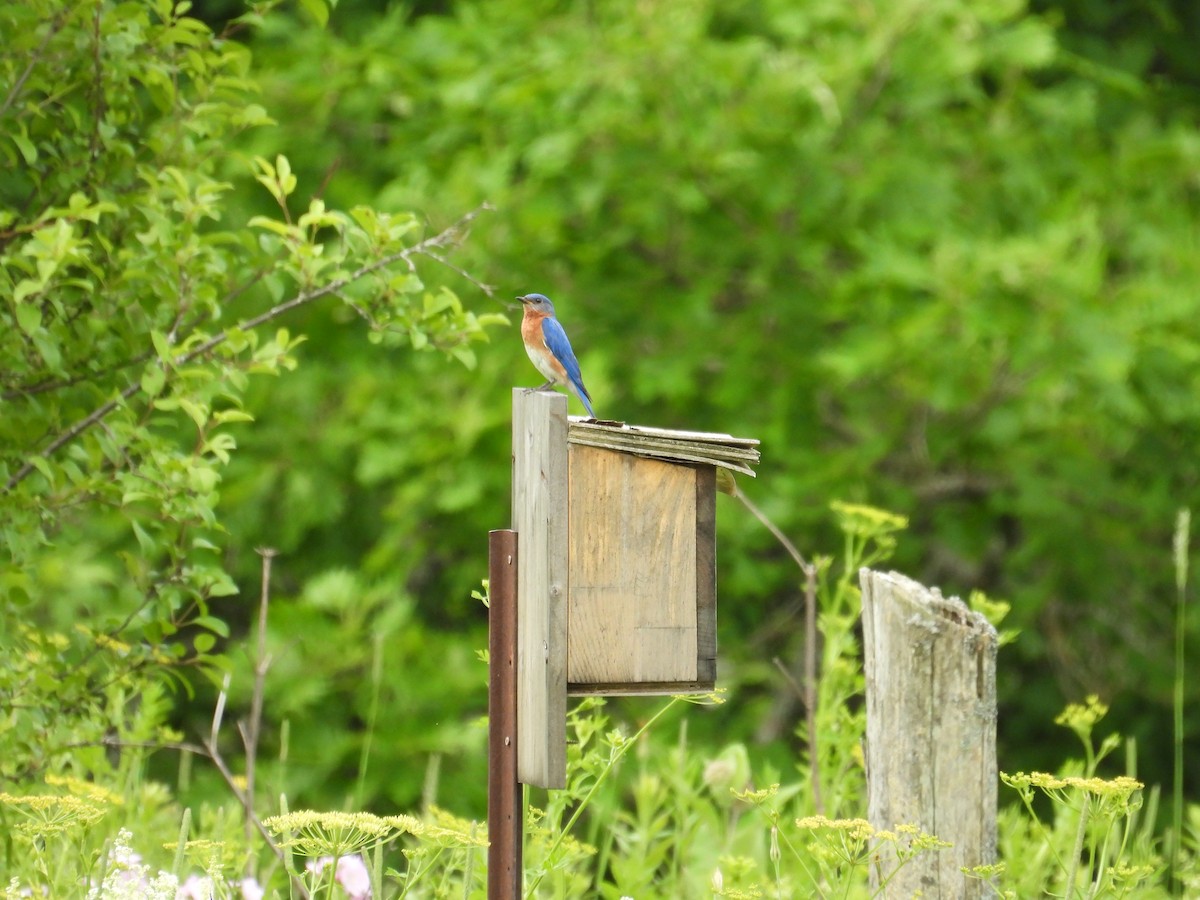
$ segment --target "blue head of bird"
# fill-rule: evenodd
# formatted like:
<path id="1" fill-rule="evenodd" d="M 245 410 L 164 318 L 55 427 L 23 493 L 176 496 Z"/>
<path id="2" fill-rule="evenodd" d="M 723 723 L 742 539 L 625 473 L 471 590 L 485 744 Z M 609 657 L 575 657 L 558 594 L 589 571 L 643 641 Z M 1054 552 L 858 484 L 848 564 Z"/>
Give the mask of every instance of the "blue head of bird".
<path id="1" fill-rule="evenodd" d="M 516 298 L 529 309 L 536 313 L 542 314 L 550 316 L 554 316 L 555 312 L 553 304 L 549 298 L 542 294 L 538 293 L 532 293 Z"/>

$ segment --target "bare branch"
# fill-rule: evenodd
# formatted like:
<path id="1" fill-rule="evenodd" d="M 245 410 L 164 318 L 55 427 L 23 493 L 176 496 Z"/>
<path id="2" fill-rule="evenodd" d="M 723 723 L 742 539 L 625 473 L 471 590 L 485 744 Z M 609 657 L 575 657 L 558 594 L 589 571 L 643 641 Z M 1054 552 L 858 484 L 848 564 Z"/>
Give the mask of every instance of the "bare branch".
<path id="1" fill-rule="evenodd" d="M 287 858 L 283 851 L 274 841 L 254 810 L 249 777 L 247 777 L 247 790 L 242 789 L 218 750 L 217 738 L 223 717 L 231 676 L 226 674 L 222 689 L 219 693 L 215 709 L 209 738 L 204 747 L 204 753 L 213 763 L 231 791 L 243 808 L 247 821 L 260 835 L 287 870 Z M 299 896 L 308 900 L 309 896 L 297 877 L 288 871 L 293 886 Z"/>
<path id="2" fill-rule="evenodd" d="M 305 900 L 311 900 L 310 896 L 300 879 L 287 869 L 287 857 L 283 850 L 278 846 L 254 811 L 249 797 L 239 788 L 235 777 L 214 745 L 206 748 L 206 755 L 210 758 L 230 790 L 243 806 L 248 819 L 282 864 L 289 877 L 295 895 Z"/>

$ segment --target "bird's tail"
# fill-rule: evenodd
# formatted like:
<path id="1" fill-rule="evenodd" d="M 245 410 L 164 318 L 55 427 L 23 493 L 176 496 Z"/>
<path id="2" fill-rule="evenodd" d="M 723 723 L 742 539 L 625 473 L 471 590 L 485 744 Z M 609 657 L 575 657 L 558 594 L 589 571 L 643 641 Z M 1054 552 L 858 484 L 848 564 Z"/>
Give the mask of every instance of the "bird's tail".
<path id="1" fill-rule="evenodd" d="M 580 379 L 569 378 L 568 383 L 571 390 L 584 406 L 591 418 L 596 418 L 592 407 L 590 395 Z"/>

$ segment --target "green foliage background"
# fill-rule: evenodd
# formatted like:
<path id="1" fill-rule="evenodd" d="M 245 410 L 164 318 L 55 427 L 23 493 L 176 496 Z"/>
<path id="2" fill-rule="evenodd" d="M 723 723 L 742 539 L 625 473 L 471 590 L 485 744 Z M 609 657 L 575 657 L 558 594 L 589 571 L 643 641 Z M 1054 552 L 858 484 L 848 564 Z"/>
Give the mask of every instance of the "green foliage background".
<path id="1" fill-rule="evenodd" d="M 484 610 L 469 594 L 486 571 L 486 530 L 507 524 L 509 386 L 537 383 L 514 333 L 489 315 L 514 315 L 507 297 L 538 289 L 556 300 L 601 416 L 660 426 L 720 430 L 762 439 L 760 479 L 742 487 L 805 550 L 834 541 L 829 499 L 861 500 L 910 517 L 894 565 L 948 593 L 981 589 L 1010 601 L 1021 638 L 1000 656 L 1002 767 L 1048 768 L 1068 750 L 1047 737 L 1062 702 L 1094 691 L 1112 703 L 1121 730 L 1138 736 L 1146 780 L 1168 780 L 1172 589 L 1169 543 L 1176 508 L 1195 504 L 1200 473 L 1200 81 L 1193 57 L 1161 35 L 1195 35 L 1196 21 L 1182 3 L 1126 34 L 1096 3 L 1026 6 L 1018 0 L 899 0 L 895 2 L 457 3 L 431 8 L 344 2 L 249 15 L 225 42 L 215 96 L 188 96 L 179 84 L 213 75 L 199 21 L 152 3 L 164 25 L 126 3 L 104 20 L 108 115 L 96 115 L 91 57 L 55 42 L 68 102 L 54 104 L 53 71 L 38 69 L 3 116 L 0 453 L 6 482 L 71 423 L 134 384 L 107 424 L 35 462 L 37 472 L 3 495 L 5 655 L 45 640 L 21 626 L 66 632 L 61 671 L 80 711 L 120 713 L 122 697 L 93 700 L 96 685 L 180 662 L 232 669 L 231 706 L 244 711 L 252 680 L 239 640 L 253 620 L 262 546 L 275 549 L 263 780 L 284 779 L 278 744 L 287 722 L 287 783 L 296 805 L 410 807 L 436 783 L 442 804 L 477 817 L 483 808 Z M 796 756 L 796 700 L 770 659 L 798 669 L 802 648 L 795 568 L 740 507 L 719 510 L 721 674 L 731 702 L 693 717 L 693 741 L 736 735 L 781 768 Z M 449 267 L 432 262 L 299 307 L 262 336 L 231 341 L 193 377 L 173 360 L 232 324 L 444 227 L 487 203 Z M 53 24 L 82 35 L 58 3 L 44 0 L 4 9 L 6 97 Z M 94 739 L 13 715 L 6 780 L 62 765 L 47 748 Z M 172 721 L 186 736 L 206 729 L 218 683 L 192 674 L 175 690 Z M 77 665 L 96 656 L 89 637 L 119 627 L 128 647 L 97 674 Z M 220 32 L 241 9 L 199 5 L 194 12 Z M 197 768 L 188 791 L 209 796 L 216 776 Z M 12 665 L 6 690 L 29 683 Z M 272 162 L 285 153 L 295 185 Z"/>
<path id="2" fill-rule="evenodd" d="M 537 288 L 557 299 L 602 414 L 634 422 L 734 431 L 763 439 L 764 465 L 751 493 L 801 546 L 827 538 L 826 498 L 862 498 L 912 517 L 896 564 L 926 581 L 960 593 L 978 587 L 1011 600 L 1023 638 L 1004 654 L 1002 740 L 1014 757 L 1031 763 L 1062 700 L 1096 690 L 1123 710 L 1149 761 L 1166 762 L 1170 604 L 1169 536 L 1175 508 L 1197 492 L 1200 145 L 1192 73 L 1181 67 L 1168 95 L 1120 58 L 1068 53 L 1053 20 L 1011 3 L 919 3 L 848 7 L 844 4 L 461 4 L 449 15 L 339 8 L 324 32 L 276 19 L 255 40 L 267 103 L 281 127 L 253 135 L 258 153 L 286 148 L 309 184 L 327 180 L 329 198 L 417 209 L 437 223 L 486 201 L 494 206 L 467 243 L 462 265 L 505 297 Z M 531 378 L 514 335 L 482 356 L 478 370 L 408 375 L 412 359 L 354 359 L 323 324 L 289 402 L 354 413 L 327 421 L 318 459 L 329 453 L 329 433 L 348 435 L 339 463 L 276 479 L 253 509 L 285 505 L 289 527 L 311 526 L 272 543 L 321 553 L 331 531 L 356 536 L 367 575 L 414 596 L 423 621 L 458 629 L 477 613 L 461 601 L 482 565 L 482 533 L 505 521 L 507 386 Z M 755 658 L 798 658 L 794 577 L 767 536 L 732 506 L 721 513 L 721 625 L 726 678 L 742 687 L 738 732 L 757 733 L 773 694 L 785 708 L 787 687 Z M 281 416 L 238 461 L 261 490 L 292 447 L 310 445 L 312 414 L 298 435 Z M 383 522 L 347 521 L 337 511 L 351 483 L 386 511 Z"/>

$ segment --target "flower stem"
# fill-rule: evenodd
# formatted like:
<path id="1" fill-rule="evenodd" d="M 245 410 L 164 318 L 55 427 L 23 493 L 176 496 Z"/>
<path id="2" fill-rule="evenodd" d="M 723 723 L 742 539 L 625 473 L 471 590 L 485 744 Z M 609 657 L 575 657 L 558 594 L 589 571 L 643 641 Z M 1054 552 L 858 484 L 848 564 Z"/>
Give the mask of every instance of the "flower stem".
<path id="1" fill-rule="evenodd" d="M 547 851 L 546 859 L 537 875 L 526 889 L 525 898 L 535 897 L 535 891 L 547 872 L 548 864 L 566 836 L 571 832 L 575 824 L 587 807 L 601 785 L 629 749 L 634 746 L 644 733 L 669 710 L 684 698 L 675 695 L 662 708 L 643 724 L 633 737 L 623 743 L 611 756 L 604 768 L 598 775 L 588 791 L 577 805 L 575 810 L 565 826 L 559 829 L 556 838 Z"/>

